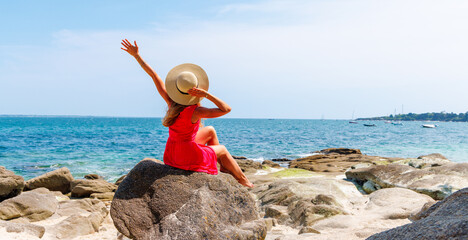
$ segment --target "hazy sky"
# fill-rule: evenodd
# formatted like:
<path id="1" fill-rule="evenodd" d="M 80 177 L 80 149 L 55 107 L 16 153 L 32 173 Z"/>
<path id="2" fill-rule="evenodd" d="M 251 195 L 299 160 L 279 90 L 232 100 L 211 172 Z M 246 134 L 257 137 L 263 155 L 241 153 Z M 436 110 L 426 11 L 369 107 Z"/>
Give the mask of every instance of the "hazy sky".
<path id="1" fill-rule="evenodd" d="M 4 1 L 0 10 L 0 114 L 81 115 L 114 116 L 164 116 L 165 104 L 159 96 L 151 80 L 132 57 L 120 49 L 120 40 L 126 38 L 139 42 L 141 56 L 164 78 L 173 66 L 187 62 L 197 63 L 206 70 L 210 79 L 210 91 L 224 100 L 234 108 L 226 117 L 251 118 L 351 118 L 353 111 L 356 117 L 388 115 L 404 107 L 404 112 L 467 112 L 468 106 L 468 1 L 459 0 L 429 1 L 396 0 L 388 1 L 369 0 L 273 1 L 113 1 Z"/>

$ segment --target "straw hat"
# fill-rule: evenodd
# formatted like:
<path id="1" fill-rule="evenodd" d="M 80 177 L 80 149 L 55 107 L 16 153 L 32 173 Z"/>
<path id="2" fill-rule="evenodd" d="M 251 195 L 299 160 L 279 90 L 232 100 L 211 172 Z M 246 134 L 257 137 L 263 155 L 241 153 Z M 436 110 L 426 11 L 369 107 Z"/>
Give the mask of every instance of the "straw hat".
<path id="1" fill-rule="evenodd" d="M 189 63 L 185 63 L 177 66 L 170 70 L 166 77 L 165 84 L 166 90 L 170 98 L 177 103 L 184 105 L 190 105 L 197 104 L 202 98 L 192 96 L 187 93 L 188 90 L 194 87 L 200 88 L 208 91 L 209 85 L 208 76 L 204 70 L 200 66 L 193 64 Z"/>

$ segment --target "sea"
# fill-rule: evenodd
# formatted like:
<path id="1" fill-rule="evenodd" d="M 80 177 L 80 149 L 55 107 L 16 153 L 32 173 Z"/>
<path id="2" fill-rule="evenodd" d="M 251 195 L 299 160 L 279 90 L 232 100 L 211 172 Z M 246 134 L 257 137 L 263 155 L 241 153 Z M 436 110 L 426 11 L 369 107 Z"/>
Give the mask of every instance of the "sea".
<path id="1" fill-rule="evenodd" d="M 90 173 L 97 173 L 109 181 L 114 181 L 131 170 L 134 165 L 144 158 L 148 157 L 162 160 L 166 141 L 168 136 L 168 129 L 162 126 L 160 118 L 91 117 L 9 116 L 0 116 L 0 165 L 22 176 L 27 180 L 53 170 L 63 167 L 69 168 L 75 178 L 79 178 Z M 204 120 L 204 124 L 214 126 L 221 143 L 226 146 L 232 155 L 245 157 L 258 161 L 279 158 L 294 159 L 311 155 L 317 150 L 340 147 L 360 149 L 364 154 L 391 157 L 415 157 L 432 153 L 440 153 L 455 162 L 468 162 L 468 123 L 464 122 L 403 122 L 403 125 L 395 125 L 381 121 L 361 121 L 356 124 L 351 124 L 346 120 L 256 119 L 233 119 L 221 118 Z M 437 128 L 423 128 L 422 124 L 437 124 Z M 364 123 L 377 125 L 373 127 L 365 127 Z"/>

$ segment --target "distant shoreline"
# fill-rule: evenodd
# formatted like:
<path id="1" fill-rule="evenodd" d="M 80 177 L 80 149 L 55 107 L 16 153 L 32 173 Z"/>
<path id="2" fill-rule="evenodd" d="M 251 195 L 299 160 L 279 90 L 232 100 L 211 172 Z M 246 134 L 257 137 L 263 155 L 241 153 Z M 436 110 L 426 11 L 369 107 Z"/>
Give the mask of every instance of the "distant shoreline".
<path id="1" fill-rule="evenodd" d="M 431 112 L 433 113 L 425 113 L 417 114 L 413 113 L 393 115 L 376 117 L 366 118 L 359 118 L 355 120 L 367 121 L 368 120 L 376 120 L 399 121 L 426 121 L 449 122 L 468 122 L 468 112 L 464 113 L 444 113 L 446 112 L 437 113 Z"/>

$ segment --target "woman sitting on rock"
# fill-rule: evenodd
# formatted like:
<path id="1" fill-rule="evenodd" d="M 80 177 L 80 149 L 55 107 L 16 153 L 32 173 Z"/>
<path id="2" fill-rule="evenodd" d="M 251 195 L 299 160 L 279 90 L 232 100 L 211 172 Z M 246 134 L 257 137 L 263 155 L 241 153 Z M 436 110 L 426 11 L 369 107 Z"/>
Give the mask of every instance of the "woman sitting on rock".
<path id="1" fill-rule="evenodd" d="M 207 75 L 201 67 L 193 64 L 182 64 L 175 67 L 168 73 L 165 84 L 152 68 L 141 58 L 138 51 L 138 47 L 135 41 L 133 46 L 127 39 L 122 41 L 123 48 L 122 49 L 134 57 L 145 71 L 151 76 L 159 93 L 166 102 L 168 106 L 167 113 L 163 120 L 163 125 L 169 128 L 169 135 L 164 154 L 164 164 L 181 169 L 206 173 L 215 175 L 218 173 L 217 162 L 220 164 L 220 171 L 229 173 L 241 184 L 248 187 L 254 187 L 244 174 L 225 146 L 219 144 L 218 138 L 215 129 L 210 126 L 199 129 L 200 125 L 200 119 L 205 118 L 216 118 L 225 115 L 231 111 L 230 106 L 220 99 L 207 92 L 209 84 Z M 204 98 L 211 100 L 218 108 L 206 108 L 201 106 L 200 101 Z"/>

